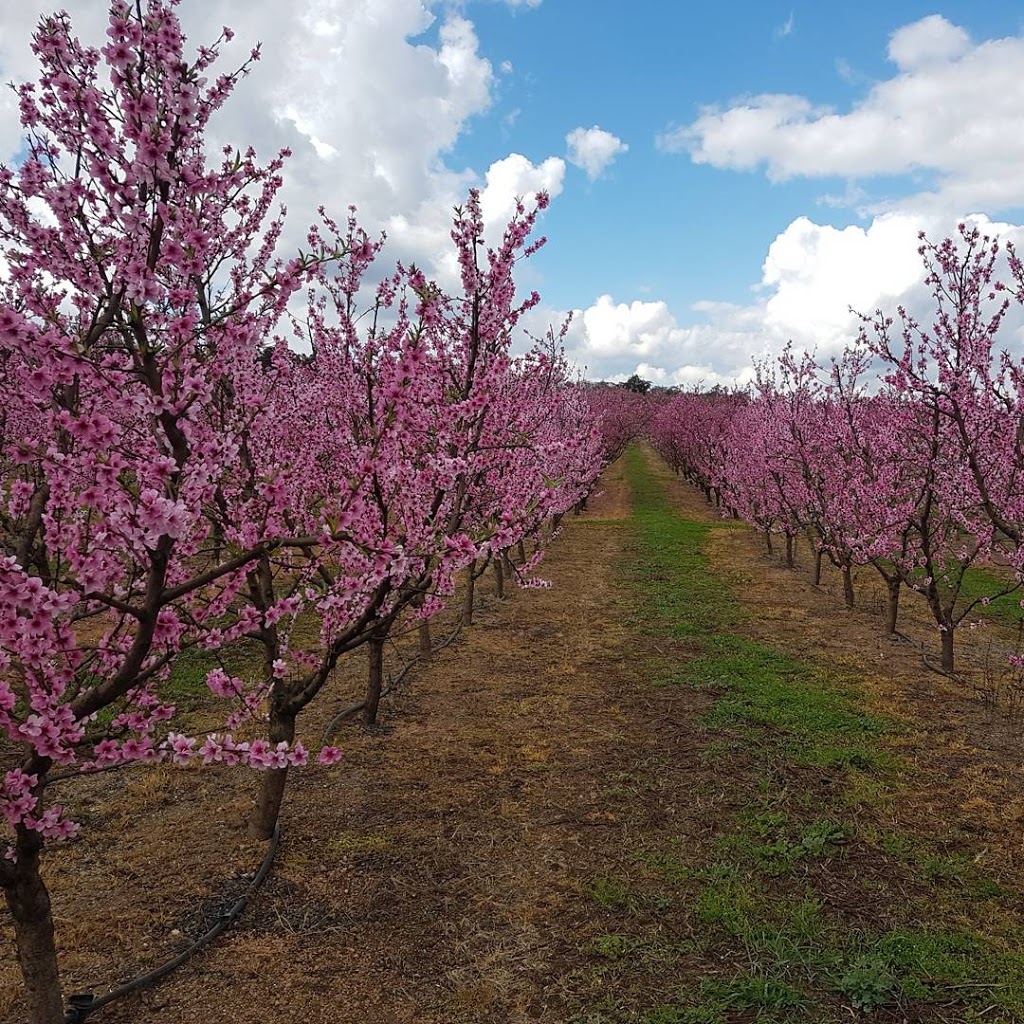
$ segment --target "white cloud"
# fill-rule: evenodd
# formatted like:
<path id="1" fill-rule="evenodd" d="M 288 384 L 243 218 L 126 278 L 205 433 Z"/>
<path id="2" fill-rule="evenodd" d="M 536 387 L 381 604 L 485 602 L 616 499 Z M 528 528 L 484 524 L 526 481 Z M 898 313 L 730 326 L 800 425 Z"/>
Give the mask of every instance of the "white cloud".
<path id="1" fill-rule="evenodd" d="M 185 4 L 178 10 L 192 48 L 216 38 L 225 23 L 235 31 L 235 41 L 224 47 L 223 69 L 240 64 L 255 43 L 263 41 L 263 57 L 214 119 L 209 140 L 212 152 L 224 144 L 253 145 L 263 161 L 287 145 L 295 154 L 286 164 L 281 198 L 289 210 L 286 243 L 300 245 L 320 203 L 341 220 L 349 204 L 357 204 L 359 220 L 371 231 L 388 228 L 387 261 L 414 260 L 433 273 L 438 254 L 447 250 L 452 207 L 463 201 L 469 185 L 487 186 L 490 209 L 509 208 L 512 196 L 498 197 L 503 182 L 527 192 L 533 190 L 529 173 L 520 164 L 520 177 L 509 173 L 501 160 L 492 170 L 451 166 L 449 152 L 473 119 L 489 111 L 497 78 L 490 62 L 480 54 L 474 23 L 439 0 L 297 0 L 285 11 L 276 0 L 256 0 L 241 6 L 233 0 L 210 0 L 203 4 Z M 26 81 L 39 75 L 28 41 L 38 17 L 38 6 L 32 3 L 5 7 L 0 45 L 0 80 Z M 103 45 L 107 4 L 89 0 L 63 0 L 82 41 Z M 9 160 L 19 149 L 21 135 L 9 98 L 0 96 L 0 160 Z M 541 162 L 540 179 L 555 193 L 562 187 L 555 157 L 555 164 Z M 436 42 L 423 34 L 436 27 Z"/>
<path id="2" fill-rule="evenodd" d="M 682 327 L 665 302 L 634 300 L 630 302 L 618 302 L 606 293 L 584 310 L 576 310 L 566 340 L 567 356 L 592 379 L 621 381 L 636 373 L 645 378 L 663 384 L 707 384 L 746 382 L 752 378 L 750 355 L 758 317 L 736 307 L 716 309 L 712 322 Z M 535 314 L 535 323 L 559 323 L 564 314 L 546 309 Z"/>
<path id="3" fill-rule="evenodd" d="M 840 347 L 856 330 L 857 319 L 849 312 L 849 307 L 868 313 L 907 293 L 922 277 L 917 234 L 923 225 L 919 219 L 898 213 L 876 218 L 867 229 L 852 225 L 843 229 L 815 224 L 807 216 L 796 219 L 771 243 L 763 266 L 762 288 L 772 291 L 764 306 L 764 326 L 772 336 L 792 337 L 806 346 Z"/>
<path id="4" fill-rule="evenodd" d="M 1020 173 L 1024 152 L 1021 112 L 1024 107 L 1024 38 L 1016 36 L 973 44 L 965 32 L 937 14 L 898 29 L 890 38 L 889 55 L 898 73 L 876 85 L 846 114 L 821 106 L 804 96 L 768 94 L 740 100 L 725 108 L 707 107 L 691 125 L 666 132 L 657 141 L 665 151 L 688 151 L 695 162 L 744 171 L 764 165 L 770 180 L 834 175 L 850 178 L 928 172 L 936 176 L 936 186 L 901 204 L 945 214 L 964 209 L 1007 209 L 1024 204 L 1024 177 Z"/>
<path id="5" fill-rule="evenodd" d="M 458 289 L 460 282 L 460 272 L 456 256 L 448 239 L 453 207 L 464 202 L 469 180 L 454 178 L 448 187 L 448 202 L 439 202 L 433 197 L 410 214 L 393 215 L 386 223 L 391 259 L 398 258 L 430 268 L 431 274 L 443 288 Z M 516 198 L 522 198 L 529 207 L 539 190 L 546 191 L 552 199 L 562 192 L 565 168 L 564 160 L 552 156 L 536 165 L 523 155 L 514 153 L 493 163 L 488 169 L 483 183 L 475 182 L 481 189 L 481 205 L 484 218 L 486 244 L 496 246 L 500 241 L 502 232 L 514 210 Z M 529 263 L 517 275 L 520 286 L 528 290 Z"/>
<path id="6" fill-rule="evenodd" d="M 567 338 L 567 355 L 593 379 L 624 381 L 634 373 L 660 384 L 745 386 L 753 380 L 753 360 L 777 356 L 789 342 L 826 360 L 856 338 L 861 322 L 857 314 L 871 315 L 878 307 L 893 314 L 902 304 L 927 325 L 933 317 L 933 304 L 924 281 L 917 231 L 924 230 L 935 240 L 956 232 L 956 222 L 891 213 L 874 219 L 868 226 L 839 229 L 800 217 L 779 234 L 768 248 L 755 300 L 746 305 L 709 301 L 696 302 L 691 310 L 701 322 L 682 325 L 666 302 L 645 300 L 619 301 L 606 293 L 584 310 L 577 310 Z M 1024 228 L 979 217 L 967 218 L 985 233 L 1024 245 Z M 1003 344 L 1024 351 L 1024 312 L 1014 307 L 1003 331 Z M 559 323 L 560 313 L 548 310 L 538 314 L 538 321 Z"/>
<path id="7" fill-rule="evenodd" d="M 486 184 L 481 193 L 481 203 L 486 224 L 502 228 L 514 211 L 515 197 L 521 197 L 532 203 L 537 191 L 546 191 L 552 198 L 561 192 L 565 173 L 565 163 L 561 158 L 551 157 L 536 165 L 520 154 L 512 154 L 492 164 L 486 174 Z"/>
<path id="8" fill-rule="evenodd" d="M 596 180 L 619 154 L 626 152 L 629 147 L 613 134 L 598 127 L 594 126 L 588 129 L 579 126 L 566 135 L 569 161 L 584 170 L 591 181 Z"/>
<path id="9" fill-rule="evenodd" d="M 776 38 L 783 38 L 792 34 L 795 25 L 794 12 L 791 10 L 785 22 L 779 27 L 775 31 Z"/>
<path id="10" fill-rule="evenodd" d="M 963 29 L 952 24 L 940 15 L 931 15 L 895 31 L 891 36 L 888 49 L 888 57 L 901 71 L 913 71 L 931 64 L 948 62 L 963 56 L 970 48 L 970 37 Z"/>

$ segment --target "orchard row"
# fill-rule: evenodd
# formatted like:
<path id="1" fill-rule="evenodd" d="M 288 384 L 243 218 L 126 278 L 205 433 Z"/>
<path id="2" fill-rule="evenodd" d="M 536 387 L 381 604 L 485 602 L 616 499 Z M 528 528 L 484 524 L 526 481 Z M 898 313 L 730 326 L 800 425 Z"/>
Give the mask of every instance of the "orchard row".
<path id="1" fill-rule="evenodd" d="M 864 318 L 858 342 L 827 364 L 789 349 L 776 363 L 761 364 L 752 393 L 682 394 L 652 410 L 649 432 L 660 453 L 718 504 L 763 531 L 770 547 L 772 535 L 783 538 L 790 565 L 795 537 L 808 534 L 816 552 L 815 583 L 824 556 L 842 572 L 847 606 L 855 603 L 851 568 L 868 565 L 878 572 L 888 593 L 886 631 L 895 633 L 901 592 L 908 589 L 923 596 L 941 637 L 941 668 L 953 672 L 955 629 L 983 603 L 1019 589 L 1024 562 L 1024 362 L 999 346 L 1009 318 L 1024 301 L 1024 270 L 1013 249 L 962 225 L 959 240 L 920 246 L 934 305 L 930 323 L 923 324 L 902 308 L 896 320 L 880 313 Z M 984 596 L 968 596 L 964 586 L 969 572 L 989 565 L 992 584 Z"/>
<path id="2" fill-rule="evenodd" d="M 500 238 L 488 247 L 479 195 L 456 211 L 451 238 L 462 286 L 448 293 L 413 266 L 382 267 L 382 241 L 369 238 L 351 214 L 340 224 L 323 211 L 300 253 L 280 259 L 286 224 L 275 206 L 287 153 L 261 167 L 250 149 L 209 161 L 205 138 L 210 121 L 249 67 L 216 74 L 221 38 L 190 60 L 172 4 L 151 0 L 139 6 L 114 2 L 103 49 L 82 45 L 65 14 L 43 19 L 33 39 L 41 78 L 18 89 L 27 152 L 15 168 L 0 167 L 0 763 L 0 879 L 13 920 L 31 1024 L 64 1020 L 50 900 L 39 867 L 45 842 L 73 836 L 79 824 L 50 794 L 56 782 L 137 762 L 244 764 L 264 771 L 251 827 L 264 838 L 275 830 L 289 768 L 338 759 L 337 748 L 302 741 L 301 714 L 322 694 L 339 659 L 365 644 L 378 652 L 397 622 L 427 622 L 452 598 L 456 575 L 490 561 L 535 586 L 543 526 L 582 499 L 599 473 L 603 453 L 584 392 L 571 379 L 555 334 L 512 356 L 513 333 L 540 297 L 516 295 L 514 267 L 544 242 L 530 239 L 547 196 L 519 205 Z M 168 693 L 177 658 L 195 649 L 212 658 L 240 643 L 257 646 L 259 669 L 240 678 L 221 664 L 205 677 L 223 724 L 203 736 L 189 733 Z M 381 688 L 378 657 L 366 701 L 372 715 Z"/>

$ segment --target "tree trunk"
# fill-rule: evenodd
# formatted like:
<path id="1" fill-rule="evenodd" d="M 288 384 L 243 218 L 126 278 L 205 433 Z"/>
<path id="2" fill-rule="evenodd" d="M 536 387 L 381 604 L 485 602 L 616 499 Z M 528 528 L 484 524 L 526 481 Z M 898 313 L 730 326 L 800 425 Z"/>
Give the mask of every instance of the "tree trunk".
<path id="1" fill-rule="evenodd" d="M 846 607 L 851 609 L 855 607 L 855 597 L 852 580 L 852 572 L 850 566 L 843 566 L 841 571 L 843 580 L 844 600 Z"/>
<path id="2" fill-rule="evenodd" d="M 563 513 L 555 513 L 551 519 L 551 533 L 557 532 L 559 528 L 563 517 Z"/>
<path id="3" fill-rule="evenodd" d="M 820 585 L 821 577 L 823 553 L 820 548 L 816 548 L 814 554 L 812 578 L 812 584 L 816 586 Z"/>
<path id="4" fill-rule="evenodd" d="M 377 716 L 383 685 L 383 656 L 384 644 L 387 637 L 387 631 L 378 631 L 373 634 L 368 643 L 369 660 L 368 671 L 368 683 L 362 718 L 364 726 L 368 727 L 376 724 Z"/>
<path id="5" fill-rule="evenodd" d="M 785 540 L 786 541 L 785 550 L 786 566 L 791 569 L 794 567 L 794 537 L 787 532 Z"/>
<path id="6" fill-rule="evenodd" d="M 425 662 L 430 660 L 432 656 L 432 645 L 429 620 L 423 618 L 418 625 L 418 651 L 420 659 Z"/>
<path id="7" fill-rule="evenodd" d="M 525 564 L 527 559 L 524 541 L 520 539 L 517 545 L 517 551 L 520 564 Z"/>
<path id="8" fill-rule="evenodd" d="M 952 624 L 947 624 L 945 628 L 941 631 L 941 666 L 944 671 L 951 673 L 954 671 L 954 629 Z"/>
<path id="9" fill-rule="evenodd" d="M 896 632 L 900 592 L 901 588 L 901 579 L 886 579 L 887 593 L 887 603 L 886 607 L 885 636 L 893 636 Z"/>
<path id="10" fill-rule="evenodd" d="M 288 767 L 267 769 L 262 775 L 256 804 L 250 820 L 249 833 L 257 838 L 270 839 L 278 822 L 287 780 Z M 296 714 L 275 707 L 272 700 L 268 735 L 268 739 L 273 747 L 282 742 L 292 743 L 295 735 Z"/>
<path id="11" fill-rule="evenodd" d="M 499 553 L 494 558 L 495 590 L 496 595 L 499 600 L 504 600 L 505 596 L 505 574 L 504 559 L 503 555 Z"/>
<path id="12" fill-rule="evenodd" d="M 474 599 L 475 583 L 475 561 L 470 563 L 466 570 L 466 587 L 464 597 L 462 621 L 463 625 L 469 626 L 473 624 Z"/>
<path id="13" fill-rule="evenodd" d="M 765 529 L 764 533 L 766 544 L 767 553 L 771 556 L 774 552 L 773 543 L 770 529 Z"/>
<path id="14" fill-rule="evenodd" d="M 14 866 L 14 880 L 5 890 L 6 901 L 13 921 L 16 945 L 24 984 L 24 995 L 27 1008 L 27 1024 L 63 1024 L 64 1017 L 50 899 L 46 886 L 39 872 L 39 859 L 42 843 L 38 833 L 26 833 L 20 829 L 17 844 L 18 861 Z"/>

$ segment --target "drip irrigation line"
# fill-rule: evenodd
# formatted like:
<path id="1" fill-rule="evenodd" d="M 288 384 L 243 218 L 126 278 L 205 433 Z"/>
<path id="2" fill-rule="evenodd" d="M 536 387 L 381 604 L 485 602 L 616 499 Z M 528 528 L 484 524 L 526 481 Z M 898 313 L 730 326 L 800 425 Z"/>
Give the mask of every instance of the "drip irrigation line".
<path id="1" fill-rule="evenodd" d="M 119 986 L 96 998 L 92 993 L 76 993 L 69 996 L 69 1007 L 64 1016 L 64 1024 L 83 1024 L 88 1017 L 110 1003 L 153 985 L 184 964 L 225 931 L 242 913 L 250 896 L 257 891 L 265 880 L 272 866 L 280 840 L 280 827 L 278 823 L 275 828 L 263 860 L 247 889 L 230 908 L 221 913 L 216 924 L 180 953 L 151 971 Z"/>

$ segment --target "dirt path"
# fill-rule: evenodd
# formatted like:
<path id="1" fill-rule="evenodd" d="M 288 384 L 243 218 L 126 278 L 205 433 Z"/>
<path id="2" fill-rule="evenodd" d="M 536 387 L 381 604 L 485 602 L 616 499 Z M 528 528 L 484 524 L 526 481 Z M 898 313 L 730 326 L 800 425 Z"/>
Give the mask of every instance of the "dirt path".
<path id="1" fill-rule="evenodd" d="M 369 738 L 353 728 L 338 738 L 347 755 L 341 767 L 296 774 L 284 817 L 285 836 L 274 873 L 239 925 L 204 955 L 153 991 L 115 1006 L 93 1019 L 106 1022 L 251 1021 L 256 1006 L 263 1022 L 390 1024 L 412 1022 L 565 1020 L 589 983 L 588 957 L 581 952 L 596 924 L 588 886 L 616 858 L 622 833 L 668 813 L 655 792 L 633 792 L 633 769 L 671 748 L 683 768 L 666 771 L 665 786 L 686 772 L 688 738 L 672 726 L 662 735 L 638 709 L 634 657 L 613 575 L 624 550 L 629 499 L 621 468 L 615 467 L 586 515 L 569 521 L 542 568 L 554 587 L 487 601 L 463 640 L 440 654 L 384 712 L 387 734 Z M 104 983 L 158 961 L 210 908 L 200 902 L 225 876 L 257 862 L 258 848 L 238 837 L 247 799 L 243 777 L 216 777 L 192 791 L 190 773 L 163 773 L 128 781 L 127 813 L 96 807 L 91 820 L 127 830 L 118 847 L 92 837 L 59 853 L 51 871 L 71 988 Z M 90 884 L 68 891 L 64 870 L 84 873 Z M 101 923 L 102 936 L 90 933 L 89 918 Z M 166 885 L 166 898 L 146 898 Z M 8 963 L 0 981 L 14 980 Z"/>
<path id="2" fill-rule="evenodd" d="M 584 517 L 570 518 L 542 569 L 554 587 L 485 601 L 475 624 L 383 709 L 384 732 L 368 736 L 353 726 L 338 737 L 346 755 L 341 766 L 296 774 L 286 804 L 282 847 L 273 874 L 236 928 L 158 988 L 95 1015 L 97 1024 L 204 1022 L 284 1024 L 523 1024 L 671 1024 L 850 1019 L 834 995 L 827 1015 L 801 1017 L 784 983 L 805 984 L 810 967 L 780 974 L 765 943 L 785 937 L 805 960 L 838 936 L 904 922 L 897 900 L 929 894 L 914 875 L 851 831 L 813 853 L 791 843 L 793 877 L 734 854 L 744 822 L 793 812 L 813 822 L 845 784 L 837 771 L 767 763 L 761 733 L 710 729 L 704 722 L 721 690 L 671 682 L 699 651 L 704 639 L 652 624 L 637 541 L 624 465 L 619 463 Z M 260 847 L 240 837 L 252 780 L 243 773 L 162 770 L 100 785 L 78 796 L 83 814 L 118 839 L 90 837 L 63 850 L 50 862 L 68 989 L 105 985 L 150 967 L 217 913 L 227 880 L 257 863 Z M 725 527 L 708 534 L 713 563 L 733 582 L 762 578 L 748 596 L 755 615 L 741 627 L 749 635 L 797 645 L 779 622 L 801 620 L 801 656 L 835 629 L 833 614 L 813 610 L 815 594 L 777 601 L 792 577 L 763 561 L 744 533 Z M 775 906 L 808 906 L 812 888 L 829 920 L 801 940 Z M 659 484 L 690 518 L 714 521 L 695 494 L 651 461 Z M 923 727 L 907 749 L 926 764 L 936 736 Z M 901 1011 L 874 1020 L 960 1020 Z M 0 964 L 0 993 L 13 991 L 13 963 Z M 0 1019 L 18 1020 L 16 1005 L 0 994 Z M 864 804 L 850 812 L 865 821 L 877 812 Z M 116 814 L 109 805 L 114 786 L 124 802 Z M 920 790 L 936 788 L 931 768 Z"/>

